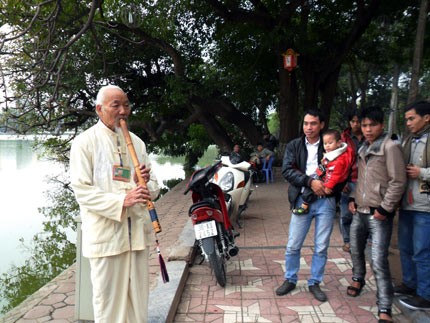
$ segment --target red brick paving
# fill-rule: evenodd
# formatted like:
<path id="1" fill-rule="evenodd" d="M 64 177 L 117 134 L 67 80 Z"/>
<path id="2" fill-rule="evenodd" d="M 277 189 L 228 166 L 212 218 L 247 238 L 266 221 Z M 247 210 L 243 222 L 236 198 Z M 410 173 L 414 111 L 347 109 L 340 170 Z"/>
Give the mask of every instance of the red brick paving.
<path id="1" fill-rule="evenodd" d="M 309 268 L 312 255 L 313 235 L 312 227 L 302 250 L 302 263 L 297 287 L 290 295 L 277 297 L 274 290 L 283 282 L 285 245 L 287 241 L 290 213 L 287 198 L 287 185 L 277 173 L 274 184 L 257 184 L 250 199 L 248 209 L 244 212 L 243 227 L 237 229 L 242 235 L 236 240 L 240 250 L 238 256 L 232 258 L 228 263 L 227 285 L 224 289 L 218 286 L 207 264 L 192 266 L 183 289 L 173 322 L 212 322 L 216 323 L 243 322 L 376 322 L 376 301 L 374 280 L 369 267 L 366 285 L 361 296 L 357 298 L 346 297 L 346 289 L 351 279 L 351 265 L 350 256 L 341 250 L 342 241 L 336 221 L 331 239 L 324 281 L 321 286 L 328 296 L 329 302 L 321 303 L 314 299 L 308 290 L 306 281 L 309 275 Z M 49 283 L 23 303 L 0 319 L 1 322 L 77 322 L 74 318 L 75 290 L 75 265 Z M 191 197 L 182 195 L 185 183 L 181 183 L 156 204 L 163 230 L 159 237 L 163 258 L 174 260 L 183 257 L 177 255 L 178 240 L 188 219 L 187 213 L 191 202 Z M 152 254 L 151 267 L 152 285 L 155 286 L 159 272 L 157 254 Z M 409 322 L 409 319 L 394 306 L 394 318 L 396 322 Z"/>
<path id="2" fill-rule="evenodd" d="M 290 218 L 289 206 L 287 200 L 287 184 L 278 176 L 273 184 L 258 184 L 255 188 L 243 217 L 242 228 L 236 229 L 242 234 L 236 241 L 240 249 L 239 254 L 228 261 L 227 286 L 222 288 L 216 284 L 215 279 L 207 263 L 201 265 L 195 264 L 191 267 L 189 275 L 174 321 L 175 323 L 190 322 L 311 322 L 376 322 L 376 304 L 375 288 L 370 268 L 368 270 L 367 285 L 359 298 L 351 298 L 346 295 L 346 290 L 351 278 L 351 264 L 350 255 L 342 251 L 343 242 L 339 231 L 337 218 L 334 226 L 324 280 L 320 287 L 327 293 L 329 301 L 324 303 L 315 300 L 308 290 L 307 283 L 313 250 L 313 225 L 306 239 L 302 251 L 302 262 L 297 288 L 289 295 L 280 297 L 275 294 L 276 288 L 283 282 L 285 245 L 287 241 Z M 394 306 L 394 319 L 398 322 L 408 322 L 407 318 Z"/>

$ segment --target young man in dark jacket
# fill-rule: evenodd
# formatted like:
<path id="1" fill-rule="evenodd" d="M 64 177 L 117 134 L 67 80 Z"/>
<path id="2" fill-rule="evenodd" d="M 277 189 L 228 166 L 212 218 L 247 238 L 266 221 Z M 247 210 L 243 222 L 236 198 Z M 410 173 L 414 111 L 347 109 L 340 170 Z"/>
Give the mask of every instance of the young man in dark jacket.
<path id="1" fill-rule="evenodd" d="M 311 225 L 312 221 L 315 217 L 315 228 L 314 251 L 311 268 L 311 276 L 308 282 L 309 289 L 316 299 L 323 302 L 328 298 L 319 286 L 323 279 L 330 237 L 332 231 L 336 207 L 336 201 L 334 196 L 325 196 L 324 191 L 324 186 L 322 181 L 314 179 L 316 170 L 319 162 L 323 156 L 323 142 L 320 137 L 321 131 L 324 127 L 325 121 L 323 114 L 315 110 L 310 110 L 304 115 L 303 129 L 304 135 L 288 143 L 283 160 L 282 173 L 284 177 L 289 183 L 288 196 L 291 208 L 296 208 L 300 206 L 303 200 L 301 196 L 305 188 L 311 188 L 316 195 L 315 200 L 310 206 L 308 214 L 298 215 L 292 214 L 289 230 L 289 235 L 285 259 L 286 263 L 285 282 L 275 291 L 278 296 L 287 294 L 295 288 L 298 280 L 297 274 L 300 268 L 300 254 L 303 243 Z"/>
<path id="2" fill-rule="evenodd" d="M 394 215 L 403 194 L 406 182 L 405 164 L 400 146 L 392 141 L 384 131 L 384 114 L 381 108 L 375 107 L 370 107 L 363 110 L 360 116 L 362 132 L 366 140 L 358 152 L 358 175 L 356 188 L 350 195 L 349 209 L 354 214 L 350 232 L 351 240 L 351 255 L 353 266 L 353 282 L 347 289 L 347 294 L 352 297 L 359 296 L 365 284 L 366 267 L 365 250 L 368 237 L 371 233 L 371 265 L 377 288 L 377 299 L 379 322 L 392 322 L 391 311 L 393 299 L 393 289 L 388 259 L 388 250 L 391 239 Z"/>

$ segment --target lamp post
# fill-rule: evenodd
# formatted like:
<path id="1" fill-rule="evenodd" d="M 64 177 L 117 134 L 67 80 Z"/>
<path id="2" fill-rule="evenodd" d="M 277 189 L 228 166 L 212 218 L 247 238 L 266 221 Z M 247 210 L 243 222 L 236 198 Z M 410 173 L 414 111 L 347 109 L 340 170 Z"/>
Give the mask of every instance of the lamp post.
<path id="1" fill-rule="evenodd" d="M 297 67 L 297 56 L 299 56 L 300 55 L 293 50 L 294 49 L 289 48 L 286 52 L 282 54 L 283 56 L 283 65 L 284 69 L 288 70 L 289 74 L 290 73 Z"/>

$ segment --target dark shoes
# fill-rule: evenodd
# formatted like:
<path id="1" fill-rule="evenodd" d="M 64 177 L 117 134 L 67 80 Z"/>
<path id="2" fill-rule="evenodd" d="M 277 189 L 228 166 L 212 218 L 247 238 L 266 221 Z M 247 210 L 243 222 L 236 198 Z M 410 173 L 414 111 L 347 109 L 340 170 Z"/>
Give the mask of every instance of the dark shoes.
<path id="1" fill-rule="evenodd" d="M 289 293 L 291 291 L 295 289 L 296 285 L 297 284 L 292 283 L 287 280 L 285 280 L 281 286 L 276 289 L 276 294 L 279 296 L 285 295 Z"/>
<path id="2" fill-rule="evenodd" d="M 397 295 L 404 295 L 415 296 L 416 294 L 416 290 L 407 286 L 406 285 L 402 283 L 401 285 L 397 286 L 394 287 L 394 294 Z"/>
<path id="3" fill-rule="evenodd" d="M 391 309 L 379 309 L 378 312 L 379 320 L 378 318 L 378 323 L 388 323 L 393 322 Z M 387 317 L 390 319 L 384 318 L 386 319 L 381 318 L 382 314 L 384 314 L 386 318 Z"/>
<path id="4" fill-rule="evenodd" d="M 353 297 L 357 297 L 361 294 L 362 290 L 365 285 L 365 280 L 363 279 L 353 278 L 353 282 L 357 283 L 355 284 L 356 286 L 351 285 L 347 287 L 347 295 Z"/>
<path id="5" fill-rule="evenodd" d="M 423 298 L 419 296 L 415 296 L 413 297 L 404 299 L 400 299 L 399 302 L 406 307 L 412 310 L 430 310 L 430 301 Z"/>
<path id="6" fill-rule="evenodd" d="M 327 297 L 325 293 L 320 289 L 319 284 L 313 284 L 315 285 L 308 286 L 309 290 L 313 295 L 315 298 L 321 302 L 323 302 L 327 301 Z"/>

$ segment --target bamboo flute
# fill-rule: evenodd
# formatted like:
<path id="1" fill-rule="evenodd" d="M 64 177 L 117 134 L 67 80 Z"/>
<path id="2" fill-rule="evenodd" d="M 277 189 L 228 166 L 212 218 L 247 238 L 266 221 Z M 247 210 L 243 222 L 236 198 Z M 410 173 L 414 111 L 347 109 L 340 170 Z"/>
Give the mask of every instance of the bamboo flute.
<path id="1" fill-rule="evenodd" d="M 129 132 L 127 126 L 126 119 L 120 119 L 119 122 L 120 126 L 126 142 L 127 147 L 131 156 L 136 175 L 137 175 L 139 185 L 143 186 L 144 188 L 148 188 L 145 180 L 141 174 L 139 161 Z M 162 232 L 161 227 L 155 207 L 152 201 L 148 198 L 146 205 L 150 215 L 154 231 L 157 233 Z"/>

